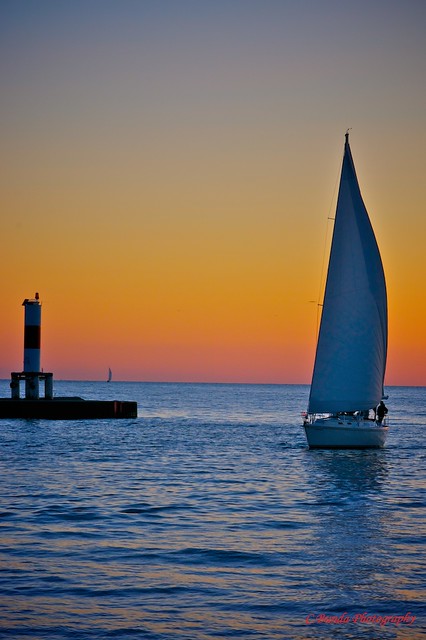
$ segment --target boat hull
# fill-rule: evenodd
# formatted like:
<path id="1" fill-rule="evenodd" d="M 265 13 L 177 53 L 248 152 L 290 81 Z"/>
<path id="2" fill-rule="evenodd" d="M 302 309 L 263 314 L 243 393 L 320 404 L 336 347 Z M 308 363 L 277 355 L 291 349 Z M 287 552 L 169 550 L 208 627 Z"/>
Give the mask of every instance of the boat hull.
<path id="1" fill-rule="evenodd" d="M 304 425 L 305 432 L 309 448 L 344 449 L 382 448 L 385 444 L 388 428 L 387 426 L 379 425 L 373 421 L 365 420 L 360 420 L 346 421 L 339 418 L 331 417 L 327 418 L 319 418 L 310 422 L 306 421 Z"/>

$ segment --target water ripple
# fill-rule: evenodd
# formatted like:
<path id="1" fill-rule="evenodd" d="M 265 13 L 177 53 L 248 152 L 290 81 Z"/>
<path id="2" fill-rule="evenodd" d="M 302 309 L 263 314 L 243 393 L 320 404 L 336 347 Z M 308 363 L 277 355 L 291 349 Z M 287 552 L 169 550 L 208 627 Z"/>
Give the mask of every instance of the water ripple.
<path id="1" fill-rule="evenodd" d="M 139 420 L 64 421 L 2 421 L 0 432 L 0 636 L 7 639 L 102 640 L 109 638 L 164 640 L 216 640 L 221 637 L 266 640 L 329 638 L 362 640 L 420 638 L 424 614 L 424 442 L 425 390 L 393 389 L 394 421 L 387 447 L 381 451 L 308 451 L 299 418 L 307 399 L 307 386 L 115 384 L 121 398 L 139 400 Z M 409 611 L 417 618 L 414 626 L 334 625 L 306 624 L 307 615 L 354 615 L 365 611 L 382 615 L 403 615 Z M 108 390 L 99 383 L 60 383 L 64 394 L 103 399 Z"/>

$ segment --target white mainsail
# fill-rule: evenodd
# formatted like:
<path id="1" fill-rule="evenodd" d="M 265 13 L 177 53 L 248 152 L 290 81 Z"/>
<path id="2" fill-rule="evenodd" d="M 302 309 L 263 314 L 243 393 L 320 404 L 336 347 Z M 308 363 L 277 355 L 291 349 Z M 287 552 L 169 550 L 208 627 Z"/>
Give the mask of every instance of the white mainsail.
<path id="1" fill-rule="evenodd" d="M 376 239 L 360 191 L 348 139 L 346 134 L 344 155 L 323 308 L 308 409 L 309 414 L 345 412 L 370 409 L 376 406 L 382 397 L 387 353 L 387 298 L 384 272 Z"/>

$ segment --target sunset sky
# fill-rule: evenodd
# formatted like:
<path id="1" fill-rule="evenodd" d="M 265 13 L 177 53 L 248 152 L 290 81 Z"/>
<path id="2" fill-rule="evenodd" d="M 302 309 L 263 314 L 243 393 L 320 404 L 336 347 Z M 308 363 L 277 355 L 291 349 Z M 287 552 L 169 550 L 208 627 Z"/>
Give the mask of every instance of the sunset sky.
<path id="1" fill-rule="evenodd" d="M 42 367 L 61 379 L 104 379 L 109 366 L 120 380 L 309 383 L 314 359 L 318 306 L 324 281 L 345 133 L 351 126 L 350 141 L 361 189 L 382 252 L 389 297 L 389 350 L 386 384 L 426 385 L 426 121 L 426 2 L 415 0 L 1 0 L 0 9 L 1 146 L 1 229 L 2 293 L 0 378 L 23 369 L 23 299 L 40 292 L 42 303 Z"/>

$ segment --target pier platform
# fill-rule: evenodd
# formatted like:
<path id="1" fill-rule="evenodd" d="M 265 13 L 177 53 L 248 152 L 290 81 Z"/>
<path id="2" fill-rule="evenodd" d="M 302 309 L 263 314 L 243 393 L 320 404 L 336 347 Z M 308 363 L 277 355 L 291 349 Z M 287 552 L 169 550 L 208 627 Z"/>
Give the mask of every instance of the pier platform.
<path id="1" fill-rule="evenodd" d="M 57 397 L 55 398 L 26 399 L 0 398 L 0 419 L 7 418 L 41 419 L 60 420 L 95 419 L 111 418 L 116 419 L 137 418 L 137 403 L 132 401 L 116 401 L 85 400 L 79 397 Z"/>

